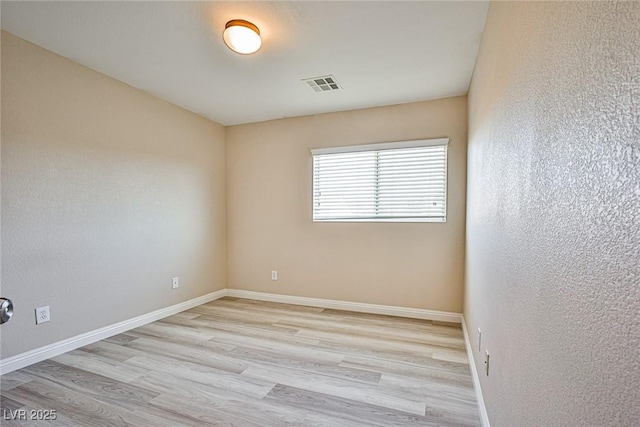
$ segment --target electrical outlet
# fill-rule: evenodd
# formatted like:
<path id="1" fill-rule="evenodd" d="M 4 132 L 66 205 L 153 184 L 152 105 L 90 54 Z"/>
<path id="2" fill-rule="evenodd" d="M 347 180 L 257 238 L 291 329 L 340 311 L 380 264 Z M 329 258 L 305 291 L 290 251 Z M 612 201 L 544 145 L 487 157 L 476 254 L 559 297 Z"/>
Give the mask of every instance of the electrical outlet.
<path id="1" fill-rule="evenodd" d="M 478 328 L 477 340 L 478 350 L 479 351 L 481 351 L 481 335 L 482 333 L 480 328 Z"/>
<path id="2" fill-rule="evenodd" d="M 489 374 L 489 362 L 490 356 L 488 350 L 485 350 L 485 372 L 488 377 Z"/>
<path id="3" fill-rule="evenodd" d="M 271 280 L 273 281 L 277 281 L 278 279 L 278 272 L 276 271 L 271 271 Z"/>
<path id="4" fill-rule="evenodd" d="M 36 308 L 35 310 L 36 320 L 36 324 L 38 324 L 45 323 L 50 321 L 50 311 L 49 306 L 45 306 L 45 307 Z"/>
<path id="5" fill-rule="evenodd" d="M 179 288 L 179 277 L 174 277 L 172 280 L 172 289 L 176 289 Z"/>

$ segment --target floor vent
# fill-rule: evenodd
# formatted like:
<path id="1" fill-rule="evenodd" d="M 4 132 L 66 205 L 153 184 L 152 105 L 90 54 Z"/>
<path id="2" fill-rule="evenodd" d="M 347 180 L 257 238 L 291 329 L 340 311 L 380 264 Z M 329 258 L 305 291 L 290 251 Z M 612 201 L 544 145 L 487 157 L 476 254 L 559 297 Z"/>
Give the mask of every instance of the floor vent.
<path id="1" fill-rule="evenodd" d="M 314 92 L 323 92 L 337 90 L 341 89 L 341 87 L 333 75 L 327 75 L 329 76 L 316 77 L 312 78 L 302 79 Z"/>

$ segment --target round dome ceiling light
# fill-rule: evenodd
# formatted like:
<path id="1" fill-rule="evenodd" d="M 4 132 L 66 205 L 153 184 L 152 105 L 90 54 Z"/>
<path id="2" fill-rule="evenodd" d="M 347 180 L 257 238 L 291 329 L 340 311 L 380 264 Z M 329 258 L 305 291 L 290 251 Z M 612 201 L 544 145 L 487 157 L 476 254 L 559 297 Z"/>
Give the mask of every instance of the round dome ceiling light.
<path id="1" fill-rule="evenodd" d="M 226 45 L 232 50 L 240 54 L 251 54 L 259 50 L 262 44 L 258 27 L 248 21 L 242 20 L 232 20 L 227 22 L 223 34 L 223 39 Z"/>

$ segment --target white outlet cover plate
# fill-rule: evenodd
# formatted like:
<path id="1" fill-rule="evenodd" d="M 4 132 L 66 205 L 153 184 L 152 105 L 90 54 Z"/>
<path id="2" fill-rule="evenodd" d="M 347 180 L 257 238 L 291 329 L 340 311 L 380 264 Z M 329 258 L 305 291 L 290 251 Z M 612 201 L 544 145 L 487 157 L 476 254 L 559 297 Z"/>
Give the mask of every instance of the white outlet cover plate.
<path id="1" fill-rule="evenodd" d="M 36 316 L 36 324 L 38 324 L 45 323 L 50 321 L 50 311 L 49 306 L 45 306 L 45 307 L 36 308 L 35 312 Z"/>
<path id="2" fill-rule="evenodd" d="M 179 288 L 179 277 L 174 277 L 172 280 L 172 288 L 174 289 Z"/>

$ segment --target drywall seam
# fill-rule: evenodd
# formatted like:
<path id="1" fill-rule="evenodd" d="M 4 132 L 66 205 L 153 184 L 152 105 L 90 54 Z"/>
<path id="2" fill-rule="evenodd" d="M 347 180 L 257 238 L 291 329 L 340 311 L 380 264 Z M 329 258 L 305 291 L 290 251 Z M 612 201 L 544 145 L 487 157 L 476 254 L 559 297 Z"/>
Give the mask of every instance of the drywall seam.
<path id="1" fill-rule="evenodd" d="M 335 300 L 312 298 L 259 292 L 234 289 L 227 289 L 227 296 L 256 300 L 299 305 L 334 309 L 394 316 L 455 323 L 461 323 L 461 313 L 448 312 L 424 309 L 363 303 Z"/>
<path id="2" fill-rule="evenodd" d="M 462 315 L 462 325 L 466 350 L 468 357 L 470 370 L 471 370 L 472 377 L 480 416 L 483 427 L 490 427 L 490 424 L 484 400 L 478 374 L 473 354 L 473 348 L 472 348 L 464 315 Z"/>
<path id="3" fill-rule="evenodd" d="M 4 359 L 0 360 L 0 376 L 5 374 L 76 349 L 153 322 L 169 316 L 226 296 L 226 288 L 190 300 L 167 307 L 120 322 L 66 339 Z"/>

